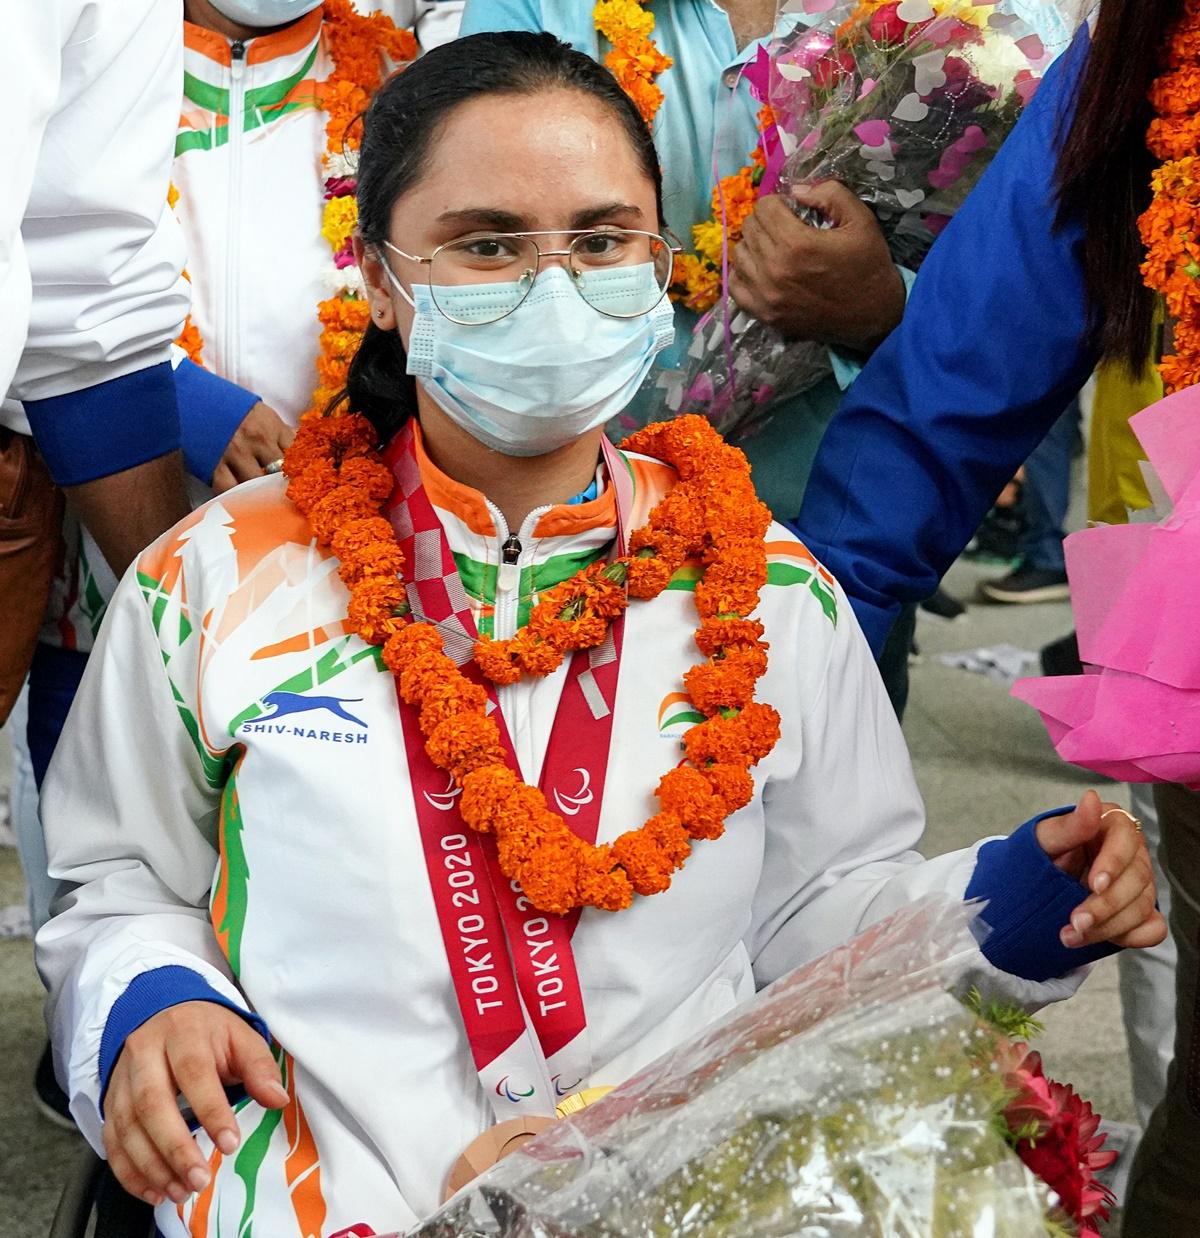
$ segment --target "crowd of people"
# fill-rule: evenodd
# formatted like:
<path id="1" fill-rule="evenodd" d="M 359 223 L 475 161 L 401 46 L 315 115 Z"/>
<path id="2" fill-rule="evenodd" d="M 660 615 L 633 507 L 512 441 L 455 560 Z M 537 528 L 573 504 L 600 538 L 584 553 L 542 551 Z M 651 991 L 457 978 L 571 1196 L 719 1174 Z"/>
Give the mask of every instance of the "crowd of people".
<path id="1" fill-rule="evenodd" d="M 724 252 L 720 288 L 740 312 L 829 354 L 826 378 L 775 401 L 760 433 L 724 442 L 685 406 L 662 413 L 663 373 L 685 366 L 708 320 L 676 288 L 681 260 L 761 134 L 753 67 L 774 39 L 824 10 L 763 0 L 430 0 L 357 7 L 347 0 L 48 0 L 20 9 L 8 44 L 10 177 L 0 195 L 0 517 L 0 703 L 17 758 L 12 800 L 51 1034 L 34 1081 L 43 1107 L 84 1134 L 160 1235 L 346 1235 L 403 1230 L 433 1213 L 463 1153 L 494 1127 L 544 1121 L 567 1096 L 617 1084 L 769 983 L 931 892 L 983 903 L 973 974 L 981 991 L 1033 1008 L 1074 994 L 1092 962 L 1119 952 L 1143 1138 L 1124 1210 L 1134 1238 L 1190 1232 L 1200 1112 L 1196 1078 L 1196 795 L 1181 781 L 1135 794 L 1133 814 L 1095 793 L 963 850 L 922 860 L 924 813 L 901 730 L 915 615 L 1018 475 L 1025 521 L 987 600 L 1012 604 L 1068 596 L 1064 527 L 1083 390 L 1092 378 L 1090 508 L 1106 524 L 1152 503 L 1128 420 L 1163 394 L 1158 361 L 1191 337 L 1144 282 L 1139 226 L 1161 155 L 1146 147 L 1157 75 L 1187 64 L 1194 0 L 1006 1 L 1054 52 L 1014 129 L 916 272 L 895 261 L 876 211 L 836 180 L 760 195 Z M 1170 883 L 1154 868 L 1161 834 Z"/>

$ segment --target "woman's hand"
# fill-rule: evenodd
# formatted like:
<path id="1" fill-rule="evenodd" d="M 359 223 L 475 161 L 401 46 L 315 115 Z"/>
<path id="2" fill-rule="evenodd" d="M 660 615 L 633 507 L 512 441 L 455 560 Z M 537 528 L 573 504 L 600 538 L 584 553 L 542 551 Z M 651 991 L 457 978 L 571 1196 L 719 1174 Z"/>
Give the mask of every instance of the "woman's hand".
<path id="1" fill-rule="evenodd" d="M 1037 841 L 1058 868 L 1070 874 L 1093 892 L 1072 913 L 1070 923 L 1062 929 L 1061 941 L 1072 948 L 1108 941 L 1120 947 L 1141 948 L 1158 945 L 1168 935 L 1164 919 L 1155 906 L 1155 885 L 1151 863 L 1143 835 L 1128 814 L 1116 804 L 1101 801 L 1096 791 L 1087 791 L 1074 812 L 1040 821 L 1036 828 Z"/>
<path id="2" fill-rule="evenodd" d="M 250 1024 L 229 1009 L 214 1002 L 192 1000 L 163 1010 L 128 1036 L 112 1073 L 105 1100 L 104 1144 L 111 1169 L 127 1191 L 156 1206 L 167 1196 L 177 1204 L 208 1185 L 211 1175 L 203 1155 L 183 1119 L 177 1097 L 181 1092 L 197 1119 L 225 1156 L 236 1150 L 241 1139 L 235 1117 L 224 1092 L 225 1086 L 241 1083 L 251 1097 L 266 1108 L 280 1109 L 288 1102 L 277 1065 L 262 1036 Z"/>
<path id="3" fill-rule="evenodd" d="M 798 203 L 818 209 L 832 226 L 819 229 L 800 220 L 781 196 L 773 194 L 760 199 L 743 228 L 743 236 L 733 256 L 730 290 L 737 305 L 793 340 L 813 340 L 869 354 L 900 321 L 906 302 L 906 291 L 874 213 L 843 185 L 832 181 L 793 189 L 792 196 Z"/>
<path id="4" fill-rule="evenodd" d="M 260 401 L 251 408 L 230 441 L 213 474 L 212 487 L 219 494 L 243 482 L 263 475 L 267 467 L 281 458 L 295 436 L 295 430 L 282 420 L 272 408 Z"/>

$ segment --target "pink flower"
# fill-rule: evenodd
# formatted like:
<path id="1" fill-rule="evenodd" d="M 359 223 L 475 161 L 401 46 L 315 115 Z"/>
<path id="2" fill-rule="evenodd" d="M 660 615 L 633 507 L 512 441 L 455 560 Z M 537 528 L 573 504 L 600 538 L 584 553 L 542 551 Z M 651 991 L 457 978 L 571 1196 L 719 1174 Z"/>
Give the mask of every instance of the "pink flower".
<path id="1" fill-rule="evenodd" d="M 350 177 L 329 177 L 325 183 L 325 196 L 327 200 L 339 197 L 352 196 L 357 192 L 357 179 Z"/>
<path id="2" fill-rule="evenodd" d="M 1019 1093 L 1005 1110 L 1005 1118 L 1014 1134 L 1034 1125 L 1039 1132 L 1035 1137 L 1020 1139 L 1016 1149 L 1024 1164 L 1057 1194 L 1063 1207 L 1080 1226 L 1081 1236 L 1098 1235 L 1098 1221 L 1107 1219 L 1115 1198 L 1110 1190 L 1097 1181 L 1095 1175 L 1116 1161 L 1117 1152 L 1101 1150 L 1107 1136 L 1097 1133 L 1101 1117 L 1070 1087 L 1044 1077 L 1039 1054 L 1030 1053 L 1023 1063 L 1009 1074 L 1010 1083 Z"/>
<path id="3" fill-rule="evenodd" d="M 347 240 L 346 244 L 334 256 L 334 262 L 337 269 L 342 270 L 356 265 L 352 244 L 351 240 Z"/>

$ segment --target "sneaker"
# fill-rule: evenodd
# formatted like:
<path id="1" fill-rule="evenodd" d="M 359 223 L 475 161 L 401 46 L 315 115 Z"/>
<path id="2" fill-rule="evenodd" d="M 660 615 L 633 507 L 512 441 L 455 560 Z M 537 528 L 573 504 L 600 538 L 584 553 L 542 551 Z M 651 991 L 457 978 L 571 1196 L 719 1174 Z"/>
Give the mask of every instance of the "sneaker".
<path id="1" fill-rule="evenodd" d="M 964 604 L 940 587 L 935 594 L 920 603 L 920 611 L 946 621 L 952 621 L 962 616 L 966 611 Z"/>
<path id="2" fill-rule="evenodd" d="M 1028 526 L 1028 521 L 1022 505 L 1018 503 L 1008 508 L 993 508 L 984 519 L 964 553 L 964 557 L 970 560 L 1009 564 L 1018 559 L 1020 552 L 1020 544 Z"/>
<path id="3" fill-rule="evenodd" d="M 63 1129 L 74 1131 L 77 1125 L 71 1115 L 67 1096 L 58 1083 L 54 1071 L 51 1046 L 47 1043 L 36 1068 L 34 1082 L 35 1104 L 44 1117 L 55 1125 Z"/>
<path id="4" fill-rule="evenodd" d="M 1039 603 L 1068 600 L 1070 595 L 1067 573 L 1035 568 L 1023 564 L 1003 578 L 981 583 L 978 590 L 985 599 L 995 602 L 1013 604 Z"/>

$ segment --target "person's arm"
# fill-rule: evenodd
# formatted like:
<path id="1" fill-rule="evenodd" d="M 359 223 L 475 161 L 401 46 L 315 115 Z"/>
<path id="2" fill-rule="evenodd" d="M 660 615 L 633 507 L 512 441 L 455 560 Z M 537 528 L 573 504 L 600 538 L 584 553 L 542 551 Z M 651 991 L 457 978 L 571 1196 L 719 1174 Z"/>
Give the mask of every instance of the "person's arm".
<path id="1" fill-rule="evenodd" d="M 203 589 L 191 580 L 185 600 L 156 579 L 181 568 L 172 554 L 149 552 L 118 588 L 45 782 L 42 805 L 51 875 L 64 882 L 50 922 L 37 935 L 37 964 L 49 991 L 48 1020 L 73 1112 L 83 1134 L 99 1151 L 110 1110 L 111 1090 L 130 1038 L 159 1013 L 198 1002 L 222 1008 L 230 1026 L 251 1027 L 265 1051 L 265 1028 L 248 1008 L 220 946 L 209 911 L 210 893 L 218 867 L 217 835 L 222 817 L 237 812 L 237 800 L 227 782 L 231 752 L 210 747 L 197 691 L 196 643 L 184 635 L 203 609 Z"/>
<path id="2" fill-rule="evenodd" d="M 51 75 L 57 89 L 40 126 L 16 135 L 35 161 L 19 225 L 20 262 L 24 263 L 31 292 L 27 332 L 9 391 L 24 403 L 25 414 L 52 475 L 67 491 L 110 562 L 119 573 L 136 552 L 188 511 L 179 456 L 180 430 L 168 352 L 187 312 L 187 284 L 181 277 L 184 245 L 166 201 L 182 79 L 181 11 L 151 0 L 52 0 L 45 4 L 15 7 L 4 60 L 25 60 L 24 25 L 40 55 L 58 57 Z M 5 78 L 18 96 L 49 68 L 30 59 Z"/>
<path id="3" fill-rule="evenodd" d="M 1082 229 L 1075 225 L 1055 229 L 1054 173 L 1056 140 L 1088 47 L 1086 31 L 1051 69 L 1014 131 L 921 268 L 900 326 L 880 347 L 850 390 L 821 443 L 795 529 L 844 585 L 876 655 L 882 648 L 900 605 L 929 597 L 998 494 L 1089 377 L 1097 358 L 1084 342 L 1089 317 L 1081 263 Z"/>
<path id="4" fill-rule="evenodd" d="M 1103 936 L 1107 924 L 1124 943 L 1125 921 L 1111 919 L 1116 914 L 1144 921 L 1153 911 L 1143 906 L 1127 911 L 1144 893 L 1149 870 L 1140 839 L 1128 822 L 1113 816 L 1101 822 L 1099 802 L 1057 812 L 1023 827 L 1008 839 L 989 840 L 924 861 L 916 850 L 924 827 L 924 811 L 902 735 L 869 652 L 840 590 L 838 626 L 821 641 L 809 625 L 792 642 L 805 658 L 825 661 L 816 677 L 800 662 L 794 676 L 805 681 L 810 699 L 798 718 L 783 714 L 783 762 L 794 761 L 794 774 L 765 788 L 766 844 L 750 942 L 757 981 L 766 984 L 929 893 L 986 900 L 982 918 L 993 932 L 983 940 L 974 978 L 984 989 L 1031 1006 L 1068 996 L 1082 977 L 1081 966 L 1114 950 Z M 1101 871 L 1109 871 L 1118 910 L 1088 902 L 1096 897 L 1072 872 L 1095 884 Z M 1067 947 L 1060 935 L 1079 912 L 1097 913 L 1076 947 Z M 1069 872 L 1076 848 L 1088 851 L 1091 862 Z M 773 637 L 771 658 L 788 658 L 777 635 Z"/>

